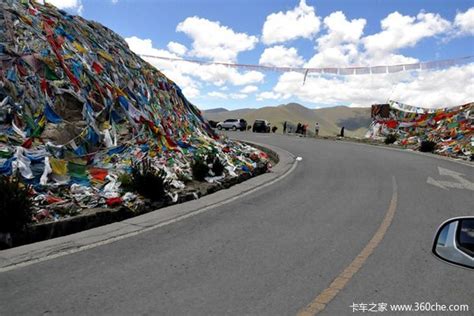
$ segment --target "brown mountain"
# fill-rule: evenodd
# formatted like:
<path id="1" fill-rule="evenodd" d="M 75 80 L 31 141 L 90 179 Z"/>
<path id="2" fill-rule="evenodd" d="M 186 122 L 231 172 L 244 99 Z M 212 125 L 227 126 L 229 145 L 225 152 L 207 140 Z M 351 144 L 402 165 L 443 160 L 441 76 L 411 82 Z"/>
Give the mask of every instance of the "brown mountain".
<path id="1" fill-rule="evenodd" d="M 310 109 L 298 103 L 290 103 L 277 106 L 270 106 L 257 109 L 244 109 L 228 111 L 229 110 L 218 111 L 208 110 L 203 112 L 204 117 L 209 120 L 220 121 L 231 118 L 245 118 L 251 125 L 255 119 L 264 119 L 269 121 L 272 125 L 278 127 L 278 132 L 282 132 L 283 121 L 287 121 L 296 125 L 298 122 L 309 125 L 309 129 L 312 131 L 316 122 L 320 124 L 320 135 L 329 135 L 333 136 L 339 133 L 342 126 L 345 126 L 345 136 L 362 137 L 364 136 L 371 121 L 370 116 L 370 108 L 354 108 L 343 106 L 338 106 L 329 108 L 315 109 Z"/>

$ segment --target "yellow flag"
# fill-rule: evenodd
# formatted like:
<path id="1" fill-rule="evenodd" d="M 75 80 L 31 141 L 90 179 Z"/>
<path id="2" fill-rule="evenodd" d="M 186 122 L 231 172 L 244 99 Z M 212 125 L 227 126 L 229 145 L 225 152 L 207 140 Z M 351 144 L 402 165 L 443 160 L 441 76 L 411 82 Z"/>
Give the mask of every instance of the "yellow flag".
<path id="1" fill-rule="evenodd" d="M 67 161 L 60 159 L 56 159 L 52 157 L 50 159 L 50 164 L 52 169 L 52 173 L 58 175 L 63 175 L 61 176 L 67 175 Z"/>
<path id="2" fill-rule="evenodd" d="M 99 52 L 98 50 L 98 54 L 105 59 L 110 62 L 113 62 L 113 58 L 107 53 L 104 51 L 100 50 Z"/>
<path id="3" fill-rule="evenodd" d="M 76 50 L 82 54 L 86 53 L 88 51 L 85 48 L 76 41 L 72 43 L 74 44 L 73 45 Z"/>

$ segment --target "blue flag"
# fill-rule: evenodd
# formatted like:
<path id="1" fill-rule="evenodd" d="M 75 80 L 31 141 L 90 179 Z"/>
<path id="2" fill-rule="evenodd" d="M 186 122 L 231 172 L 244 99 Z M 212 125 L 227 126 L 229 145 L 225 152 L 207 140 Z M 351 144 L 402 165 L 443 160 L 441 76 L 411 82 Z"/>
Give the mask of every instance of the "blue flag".
<path id="1" fill-rule="evenodd" d="M 62 122 L 62 118 L 57 114 L 54 111 L 49 105 L 50 104 L 46 103 L 44 111 L 44 113 L 48 121 L 55 124 L 60 123 Z"/>

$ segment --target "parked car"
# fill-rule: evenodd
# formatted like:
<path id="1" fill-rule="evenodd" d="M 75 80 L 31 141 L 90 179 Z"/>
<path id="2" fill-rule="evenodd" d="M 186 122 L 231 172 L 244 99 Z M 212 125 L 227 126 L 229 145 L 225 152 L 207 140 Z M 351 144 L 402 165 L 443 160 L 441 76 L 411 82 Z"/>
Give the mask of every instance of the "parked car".
<path id="1" fill-rule="evenodd" d="M 247 127 L 247 123 L 246 120 L 242 119 L 228 119 L 224 121 L 216 124 L 218 125 L 216 125 L 219 130 L 225 129 L 227 130 L 231 129 L 235 131 L 236 130 L 238 130 L 245 131 Z"/>
<path id="2" fill-rule="evenodd" d="M 269 133 L 271 128 L 269 122 L 265 120 L 263 120 L 257 119 L 259 120 L 255 120 L 253 125 L 252 130 L 254 132 L 258 132 Z"/>

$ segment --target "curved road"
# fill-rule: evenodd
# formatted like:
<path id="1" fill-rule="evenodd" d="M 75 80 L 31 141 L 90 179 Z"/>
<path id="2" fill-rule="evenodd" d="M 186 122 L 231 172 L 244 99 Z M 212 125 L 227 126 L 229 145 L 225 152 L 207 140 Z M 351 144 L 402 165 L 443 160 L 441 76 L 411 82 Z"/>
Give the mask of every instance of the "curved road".
<path id="1" fill-rule="evenodd" d="M 360 268 L 345 284 L 340 284 L 336 295 L 319 315 L 355 315 L 349 305 L 364 303 L 412 304 L 419 302 L 446 304 L 470 304 L 470 314 L 474 312 L 474 272 L 438 261 L 430 252 L 433 235 L 440 223 L 451 217 L 474 214 L 474 192 L 468 189 L 442 188 L 427 183 L 427 177 L 454 182 L 452 177 L 439 174 L 439 167 L 463 174 L 464 179 L 474 182 L 474 168 L 453 162 L 415 154 L 356 144 L 274 135 L 262 135 L 247 133 L 230 133 L 231 136 L 280 147 L 303 159 L 287 177 L 246 197 L 179 222 L 103 246 L 5 272 L 0 274 L 0 315 L 41 314 L 102 314 L 119 315 L 142 314 L 183 315 L 296 315 L 322 293 L 327 293 L 331 283 L 356 261 Z M 369 248 L 365 258 L 356 259 L 376 234 L 390 212 L 394 212 L 375 246 Z"/>

